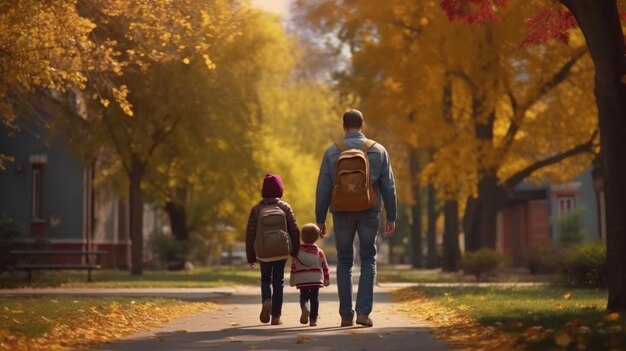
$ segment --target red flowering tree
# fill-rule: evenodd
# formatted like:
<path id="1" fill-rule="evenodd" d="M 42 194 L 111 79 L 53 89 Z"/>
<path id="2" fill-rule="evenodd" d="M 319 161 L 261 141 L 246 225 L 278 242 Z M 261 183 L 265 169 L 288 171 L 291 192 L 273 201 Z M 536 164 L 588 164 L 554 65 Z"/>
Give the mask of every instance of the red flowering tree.
<path id="1" fill-rule="evenodd" d="M 595 67 L 595 92 L 599 121 L 601 140 L 601 159 L 604 178 L 607 230 L 607 257 L 609 294 L 607 309 L 626 312 L 626 156 L 626 86 L 626 48 L 620 17 L 625 17 L 620 8 L 619 0 L 556 0 L 542 11 L 527 21 L 529 33 L 522 45 L 538 44 L 553 39 L 568 41 L 568 29 L 579 26 L 584 36 Z M 441 5 L 451 20 L 459 20 L 471 23 L 480 23 L 497 19 L 497 9 L 506 6 L 506 0 L 441 0 Z"/>

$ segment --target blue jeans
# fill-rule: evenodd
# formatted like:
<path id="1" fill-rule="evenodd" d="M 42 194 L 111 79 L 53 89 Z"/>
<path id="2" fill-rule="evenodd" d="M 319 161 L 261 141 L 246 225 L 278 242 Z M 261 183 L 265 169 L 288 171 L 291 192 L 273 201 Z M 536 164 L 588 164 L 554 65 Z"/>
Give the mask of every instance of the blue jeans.
<path id="1" fill-rule="evenodd" d="M 355 310 L 358 315 L 368 315 L 372 312 L 373 298 L 373 290 L 376 273 L 376 240 L 379 224 L 379 212 L 375 211 L 349 213 L 343 212 L 333 213 L 334 229 L 337 252 L 337 283 L 339 299 L 339 312 L 342 320 L 353 320 Z M 361 271 L 359 281 L 355 309 L 352 308 L 352 277 L 353 255 L 353 245 L 355 234 L 358 234 L 360 246 L 359 251 L 361 263 Z"/>
<path id="2" fill-rule="evenodd" d="M 271 316 L 276 317 L 280 317 L 281 315 L 283 300 L 284 278 L 284 271 L 286 260 L 282 260 L 267 262 L 260 262 L 261 276 L 261 288 L 262 302 L 268 299 L 272 300 Z"/>

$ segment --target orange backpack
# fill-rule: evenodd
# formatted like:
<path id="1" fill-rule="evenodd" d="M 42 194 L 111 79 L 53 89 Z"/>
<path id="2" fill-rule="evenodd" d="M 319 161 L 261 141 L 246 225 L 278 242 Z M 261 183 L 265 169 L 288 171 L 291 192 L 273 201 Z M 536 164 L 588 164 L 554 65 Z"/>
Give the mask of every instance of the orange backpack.
<path id="1" fill-rule="evenodd" d="M 364 211 L 373 208 L 376 203 L 376 192 L 371 182 L 370 175 L 370 167 L 367 152 L 376 142 L 368 139 L 359 149 L 348 149 L 343 141 L 335 143 L 340 150 L 340 154 L 336 164 L 335 176 L 332 191 L 332 205 L 335 210 L 345 212 L 355 212 Z"/>

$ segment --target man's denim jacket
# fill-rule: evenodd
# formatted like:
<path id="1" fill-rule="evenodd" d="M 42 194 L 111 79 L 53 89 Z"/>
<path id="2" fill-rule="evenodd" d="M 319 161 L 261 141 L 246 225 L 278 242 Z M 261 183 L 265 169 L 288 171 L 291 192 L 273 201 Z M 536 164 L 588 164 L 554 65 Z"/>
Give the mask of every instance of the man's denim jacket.
<path id="1" fill-rule="evenodd" d="M 377 199 L 376 206 L 369 211 L 379 212 L 383 202 L 386 210 L 386 217 L 387 221 L 395 221 L 397 213 L 397 203 L 394 177 L 388 153 L 381 144 L 377 143 L 372 146 L 368 153 L 371 181 L 376 185 L 377 191 Z M 317 223 L 325 223 L 328 210 L 335 212 L 331 205 L 332 188 L 335 174 L 336 162 L 339 156 L 340 151 L 334 143 L 326 151 L 323 158 L 317 183 L 316 198 L 316 219 Z M 360 148 L 367 139 L 362 132 L 354 132 L 349 134 L 343 139 L 348 148 Z"/>

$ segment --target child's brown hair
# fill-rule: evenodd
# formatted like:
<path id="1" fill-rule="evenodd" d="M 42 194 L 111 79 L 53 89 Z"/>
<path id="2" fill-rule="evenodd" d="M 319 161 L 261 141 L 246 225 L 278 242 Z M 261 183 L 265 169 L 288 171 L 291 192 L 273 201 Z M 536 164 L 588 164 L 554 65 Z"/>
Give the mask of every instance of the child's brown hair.
<path id="1" fill-rule="evenodd" d="M 301 238 L 304 243 L 311 244 L 315 243 L 320 236 L 321 232 L 319 228 L 316 224 L 312 223 L 307 223 L 302 227 L 301 232 Z"/>

